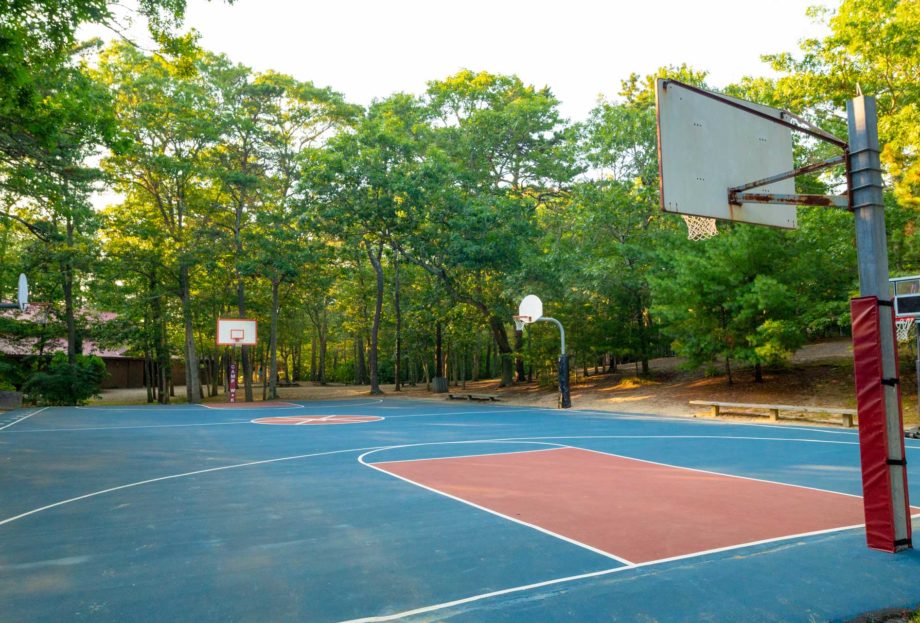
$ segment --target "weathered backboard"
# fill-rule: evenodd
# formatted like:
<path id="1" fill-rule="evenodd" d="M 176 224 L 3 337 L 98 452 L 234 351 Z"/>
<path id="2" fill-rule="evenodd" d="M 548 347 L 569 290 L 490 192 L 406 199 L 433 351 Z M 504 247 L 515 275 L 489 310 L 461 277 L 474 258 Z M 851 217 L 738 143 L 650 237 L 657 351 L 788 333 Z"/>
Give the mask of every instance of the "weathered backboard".
<path id="1" fill-rule="evenodd" d="M 915 276 L 890 278 L 890 293 L 894 303 L 895 315 L 904 318 L 909 317 L 916 318 L 920 317 L 920 275 Z"/>
<path id="2" fill-rule="evenodd" d="M 796 206 L 756 204 L 731 205 L 728 201 L 728 189 L 793 169 L 791 130 L 749 112 L 755 110 L 778 119 L 783 115 L 781 110 L 719 94 L 719 98 L 727 99 L 738 106 L 698 93 L 675 81 L 658 79 L 657 87 L 658 142 L 661 201 L 662 209 L 667 212 L 787 228 L 796 228 Z M 757 193 L 795 194 L 794 179 L 789 179 L 756 188 Z"/>
<path id="3" fill-rule="evenodd" d="M 250 319 L 234 319 L 222 318 L 217 320 L 217 345 L 227 345 L 234 346 L 253 345 L 257 345 L 257 321 Z"/>

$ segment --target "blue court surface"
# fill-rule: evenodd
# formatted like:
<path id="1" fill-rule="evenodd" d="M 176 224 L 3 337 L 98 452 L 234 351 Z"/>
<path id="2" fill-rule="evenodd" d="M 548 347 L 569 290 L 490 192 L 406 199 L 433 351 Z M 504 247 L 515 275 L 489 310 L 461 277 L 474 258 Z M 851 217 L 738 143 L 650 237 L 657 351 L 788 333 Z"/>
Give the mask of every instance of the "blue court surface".
<path id="1" fill-rule="evenodd" d="M 0 621 L 300 621 L 314 623 L 353 621 L 549 622 L 554 621 L 846 621 L 866 611 L 920 604 L 920 554 L 912 550 L 894 555 L 866 549 L 862 526 L 845 523 L 861 492 L 857 433 L 837 428 L 784 426 L 391 398 L 386 397 L 222 410 L 198 405 L 26 409 L 0 415 Z M 920 441 L 906 440 L 912 501 L 920 503 Z"/>

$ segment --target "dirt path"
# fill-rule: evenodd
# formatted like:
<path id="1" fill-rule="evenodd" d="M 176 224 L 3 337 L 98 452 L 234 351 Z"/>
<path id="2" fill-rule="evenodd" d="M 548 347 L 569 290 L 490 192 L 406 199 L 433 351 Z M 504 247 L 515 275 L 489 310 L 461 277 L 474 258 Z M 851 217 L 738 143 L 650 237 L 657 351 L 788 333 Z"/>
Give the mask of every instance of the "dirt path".
<path id="1" fill-rule="evenodd" d="M 574 408 L 687 417 L 708 417 L 708 409 L 689 406 L 689 400 L 712 400 L 728 402 L 764 403 L 855 408 L 850 339 L 840 339 L 811 344 L 796 352 L 787 368 L 765 371 L 763 383 L 755 383 L 750 369 L 735 370 L 733 385 L 728 385 L 725 375 L 708 376 L 700 371 L 682 371 L 680 358 L 663 358 L 650 361 L 651 374 L 639 377 L 633 364 L 622 365 L 616 373 L 584 376 L 580 369 L 572 385 L 572 400 Z M 525 383 L 499 389 L 497 380 L 467 382 L 465 389 L 452 386 L 450 391 L 497 394 L 504 403 L 552 408 L 557 406 L 558 395 L 553 381 L 548 378 L 546 384 Z M 369 396 L 367 386 L 341 385 L 322 386 L 304 381 L 300 387 L 279 388 L 279 397 L 283 400 L 326 400 Z M 915 373 L 912 366 L 903 365 L 902 370 L 905 425 L 918 425 Z M 444 396 L 431 393 L 422 384 L 415 387 L 406 386 L 398 393 L 392 385 L 381 386 L 387 399 L 403 398 L 445 400 Z M 142 403 L 146 397 L 143 389 L 106 391 L 94 404 Z M 179 402 L 184 395 L 184 388 L 176 387 Z M 261 397 L 261 386 L 254 392 Z M 222 402 L 223 396 L 210 399 Z M 760 421 L 765 421 L 764 417 L 751 417 Z"/>

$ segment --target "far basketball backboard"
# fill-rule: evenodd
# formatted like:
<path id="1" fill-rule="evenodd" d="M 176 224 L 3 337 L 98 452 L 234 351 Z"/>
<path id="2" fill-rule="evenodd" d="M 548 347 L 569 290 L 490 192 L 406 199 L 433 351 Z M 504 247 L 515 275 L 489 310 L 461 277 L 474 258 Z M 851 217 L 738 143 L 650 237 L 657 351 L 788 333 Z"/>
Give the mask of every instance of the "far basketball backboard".
<path id="1" fill-rule="evenodd" d="M 217 344 L 234 346 L 257 345 L 257 321 L 250 319 L 241 319 L 221 318 L 217 320 Z"/>
<path id="2" fill-rule="evenodd" d="M 891 278 L 889 282 L 890 286 L 890 293 L 894 306 L 896 317 L 909 317 L 916 318 L 920 317 L 920 274 L 915 276 Z"/>
<path id="3" fill-rule="evenodd" d="M 29 287 L 28 280 L 25 274 L 20 274 L 18 282 L 18 304 L 21 311 L 26 311 L 29 303 Z"/>
<path id="4" fill-rule="evenodd" d="M 791 129 L 762 116 L 783 120 L 783 111 L 766 106 L 719 94 L 715 97 L 676 81 L 658 79 L 657 87 L 658 143 L 662 210 L 673 213 L 786 228 L 796 228 L 796 206 L 755 203 L 730 204 L 728 198 L 729 189 L 792 170 L 793 166 Z M 790 195 L 795 193 L 794 179 L 786 179 L 756 188 L 757 192 Z"/>

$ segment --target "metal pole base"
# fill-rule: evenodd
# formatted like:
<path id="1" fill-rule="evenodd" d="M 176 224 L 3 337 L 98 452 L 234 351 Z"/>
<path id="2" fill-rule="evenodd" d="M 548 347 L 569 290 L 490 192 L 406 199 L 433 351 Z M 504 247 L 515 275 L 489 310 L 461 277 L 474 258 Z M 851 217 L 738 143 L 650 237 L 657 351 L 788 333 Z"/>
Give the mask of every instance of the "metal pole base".
<path id="1" fill-rule="evenodd" d="M 571 408 L 571 403 L 569 377 L 569 364 L 567 355 L 562 355 L 559 359 L 558 369 L 559 371 L 559 408 Z"/>

